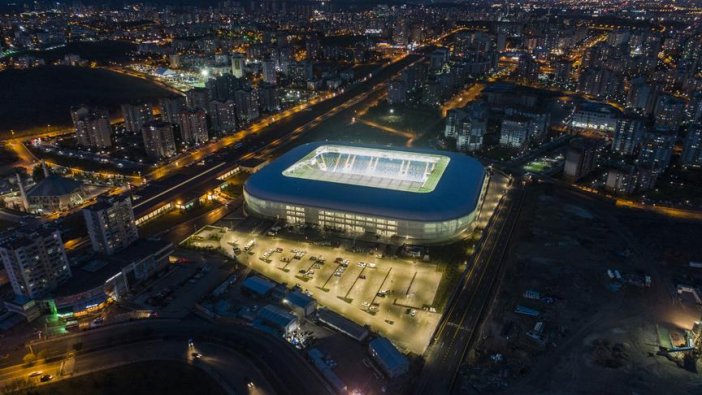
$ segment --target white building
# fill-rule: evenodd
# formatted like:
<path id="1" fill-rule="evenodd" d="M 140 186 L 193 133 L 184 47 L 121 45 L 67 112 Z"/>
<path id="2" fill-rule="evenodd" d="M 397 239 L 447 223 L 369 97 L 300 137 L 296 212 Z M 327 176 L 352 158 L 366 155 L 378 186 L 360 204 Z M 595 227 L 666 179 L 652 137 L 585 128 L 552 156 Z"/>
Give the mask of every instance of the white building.
<path id="1" fill-rule="evenodd" d="M 244 75 L 244 58 L 243 54 L 236 53 L 231 56 L 231 60 L 232 74 L 237 78 L 242 78 Z"/>
<path id="2" fill-rule="evenodd" d="M 514 116 L 510 117 L 507 117 L 502 120 L 500 135 L 500 144 L 516 148 L 521 148 L 527 145 L 530 138 L 531 123 L 531 119 L 521 116 Z"/>
<path id="3" fill-rule="evenodd" d="M 575 129 L 591 130 L 603 132 L 612 132 L 615 130 L 617 121 L 620 115 L 619 111 L 609 105 L 590 102 L 586 102 L 577 106 L 571 118 L 570 126 Z"/>
<path id="4" fill-rule="evenodd" d="M 488 111 L 484 102 L 476 102 L 465 108 L 452 110 L 447 115 L 444 133 L 445 137 L 455 138 L 457 149 L 470 152 L 478 150 L 482 148 L 484 137 L 487 131 Z"/>

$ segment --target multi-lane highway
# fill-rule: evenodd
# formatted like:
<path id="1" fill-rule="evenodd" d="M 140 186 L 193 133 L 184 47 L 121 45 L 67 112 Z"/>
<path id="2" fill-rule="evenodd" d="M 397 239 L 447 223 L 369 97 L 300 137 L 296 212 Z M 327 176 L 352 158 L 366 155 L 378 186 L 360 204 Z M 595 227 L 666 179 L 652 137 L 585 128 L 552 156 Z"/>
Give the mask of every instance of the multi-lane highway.
<path id="1" fill-rule="evenodd" d="M 13 353 L 10 360 L 6 360 L 0 371 L 0 387 L 18 379 L 26 379 L 31 372 L 44 370 L 57 377 L 53 380 L 67 378 L 56 374 L 68 364 L 87 370 L 91 365 L 100 368 L 141 360 L 177 359 L 183 350 L 179 345 L 186 345 L 189 339 L 193 339 L 195 348 L 204 355 L 197 363 L 202 364 L 205 371 L 213 374 L 208 368 L 214 371 L 215 378 L 232 387 L 239 387 L 240 381 L 218 376 L 220 371 L 226 373 L 228 364 L 219 359 L 233 358 L 256 367 L 263 388 L 270 388 L 277 394 L 332 394 L 332 390 L 312 366 L 289 344 L 274 336 L 240 325 L 214 325 L 206 322 L 148 319 L 109 326 L 32 344 L 32 352 L 44 354 L 45 360 L 29 368 L 22 364 L 22 353 Z M 124 352 L 148 341 L 149 353 L 134 354 Z M 214 347 L 205 344 L 219 345 L 220 351 L 212 351 Z M 232 350 L 225 353 L 224 347 Z"/>
<path id="2" fill-rule="evenodd" d="M 434 341 L 425 354 L 426 363 L 415 387 L 415 394 L 447 394 L 452 392 L 458 370 L 467 350 L 474 340 L 487 308 L 491 302 L 503 270 L 502 262 L 512 234 L 518 220 L 526 191 L 521 185 L 513 185 L 503 199 L 488 225 L 487 230 L 462 279 L 457 290 L 449 304 L 435 335 Z"/>

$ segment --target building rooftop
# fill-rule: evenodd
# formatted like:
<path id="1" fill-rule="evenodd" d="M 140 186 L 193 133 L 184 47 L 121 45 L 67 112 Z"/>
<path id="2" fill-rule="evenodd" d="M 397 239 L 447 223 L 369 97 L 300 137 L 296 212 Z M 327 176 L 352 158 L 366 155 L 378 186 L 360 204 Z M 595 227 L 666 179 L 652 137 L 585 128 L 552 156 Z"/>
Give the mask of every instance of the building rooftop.
<path id="1" fill-rule="evenodd" d="M 7 231 L 0 234 L 0 247 L 10 249 L 18 249 L 29 245 L 33 245 L 38 237 L 46 238 L 53 235 L 57 230 L 54 225 L 47 223 L 42 223 L 35 221 L 31 222 L 18 228 Z"/>
<path id="2" fill-rule="evenodd" d="M 61 196 L 70 194 L 81 191 L 82 184 L 80 182 L 54 174 L 51 174 L 38 183 L 27 192 L 27 197 L 54 196 Z"/>
<path id="3" fill-rule="evenodd" d="M 329 326 L 359 341 L 363 341 L 368 335 L 368 329 L 328 309 L 324 308 L 318 311 L 319 320 Z"/>
<path id="4" fill-rule="evenodd" d="M 127 248 L 112 256 L 97 254 L 87 263 L 77 268 L 72 268 L 72 278 L 63 285 L 58 288 L 54 294 L 57 297 L 61 297 L 79 294 L 86 291 L 92 290 L 104 284 L 106 281 L 119 272 L 126 266 L 156 253 L 167 247 L 171 242 L 164 240 L 139 239 Z"/>
<path id="5" fill-rule="evenodd" d="M 265 295 L 269 293 L 275 286 L 276 284 L 261 277 L 253 276 L 248 278 L 244 281 L 242 285 L 247 289 L 259 295 Z"/>
<path id="6" fill-rule="evenodd" d="M 257 316 L 258 318 L 271 326 L 282 329 L 287 328 L 289 325 L 297 320 L 296 316 L 291 313 L 273 305 L 267 305 L 259 310 Z"/>
<path id="7" fill-rule="evenodd" d="M 138 218 L 162 206 L 178 200 L 185 202 L 191 200 L 194 196 L 198 197 L 203 195 L 222 183 L 216 177 L 237 167 L 237 164 L 222 163 L 213 166 L 203 167 L 195 165 L 184 168 L 175 175 L 156 181 L 152 181 L 146 186 L 132 192 L 132 203 L 135 217 Z"/>
<path id="8" fill-rule="evenodd" d="M 85 208 L 87 210 L 96 212 L 108 209 L 112 207 L 115 202 L 121 202 L 127 199 L 131 199 L 130 195 L 126 194 L 123 194 L 118 196 L 114 196 L 102 195 L 98 196 L 95 203 Z"/>
<path id="9" fill-rule="evenodd" d="M 286 297 L 287 301 L 292 305 L 300 307 L 305 308 L 311 304 L 315 303 L 315 300 L 311 297 L 298 291 L 289 292 Z"/>
<path id="10" fill-rule="evenodd" d="M 374 351 L 376 358 L 382 361 L 382 364 L 390 371 L 400 371 L 405 370 L 409 367 L 409 362 L 405 355 L 404 355 L 387 339 L 383 337 L 377 337 L 369 342 L 369 348 Z"/>
<path id="11" fill-rule="evenodd" d="M 469 156 L 457 153 L 429 150 L 341 144 L 311 143 L 298 146 L 275 160 L 249 178 L 243 187 L 246 193 L 255 198 L 271 201 L 390 218 L 421 221 L 442 221 L 455 219 L 469 214 L 475 210 L 479 200 L 485 176 L 485 170 L 481 163 Z"/>

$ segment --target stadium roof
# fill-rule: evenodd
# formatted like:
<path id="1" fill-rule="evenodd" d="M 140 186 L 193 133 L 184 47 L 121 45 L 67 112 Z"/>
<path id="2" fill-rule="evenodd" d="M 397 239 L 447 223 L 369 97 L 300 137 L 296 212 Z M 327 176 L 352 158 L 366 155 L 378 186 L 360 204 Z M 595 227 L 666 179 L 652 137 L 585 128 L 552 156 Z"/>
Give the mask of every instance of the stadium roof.
<path id="1" fill-rule="evenodd" d="M 463 154 L 441 151 L 317 142 L 298 146 L 280 157 L 250 177 L 245 184 L 245 191 L 255 198 L 289 204 L 315 207 L 330 210 L 416 221 L 436 222 L 454 219 L 467 215 L 475 210 L 479 200 L 485 173 L 484 167 L 476 160 Z M 310 166 L 309 161 L 321 152 L 338 154 L 339 149 L 347 156 L 341 159 L 345 162 L 346 169 L 331 171 L 332 163 L 320 165 L 318 161 Z M 382 164 L 387 170 L 387 174 L 383 174 L 377 163 L 380 157 L 389 158 Z M 363 160 L 347 157 L 350 152 L 358 153 Z M 436 164 L 433 170 L 426 166 L 430 162 Z M 369 170 L 365 173 L 358 171 L 364 167 Z M 305 163 L 305 169 L 299 166 Z"/>

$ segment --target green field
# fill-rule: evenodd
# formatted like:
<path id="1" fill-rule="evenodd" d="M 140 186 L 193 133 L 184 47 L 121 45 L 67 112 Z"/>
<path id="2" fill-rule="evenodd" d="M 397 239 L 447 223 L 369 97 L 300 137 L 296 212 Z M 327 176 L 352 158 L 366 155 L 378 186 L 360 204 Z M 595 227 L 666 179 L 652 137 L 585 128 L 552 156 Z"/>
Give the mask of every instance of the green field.
<path id="1" fill-rule="evenodd" d="M 450 159 L 442 155 L 429 154 L 377 149 L 373 148 L 361 148 L 331 145 L 324 145 L 309 153 L 282 172 L 284 176 L 312 180 L 364 186 L 418 193 L 429 193 L 435 189 L 448 165 Z M 383 158 L 393 160 L 402 160 L 404 165 L 405 161 L 425 162 L 434 165 L 434 168 L 423 182 L 407 179 L 398 184 L 395 180 L 401 178 L 401 174 L 391 174 L 383 175 L 370 173 L 362 175 L 333 170 L 327 171 L 327 166 L 332 167 L 331 163 L 325 164 L 322 156 L 325 152 L 338 153 L 339 157 L 333 167 L 336 168 L 339 164 L 342 155 L 347 155 L 346 162 L 355 161 L 358 156 L 366 156 L 374 158 Z"/>

